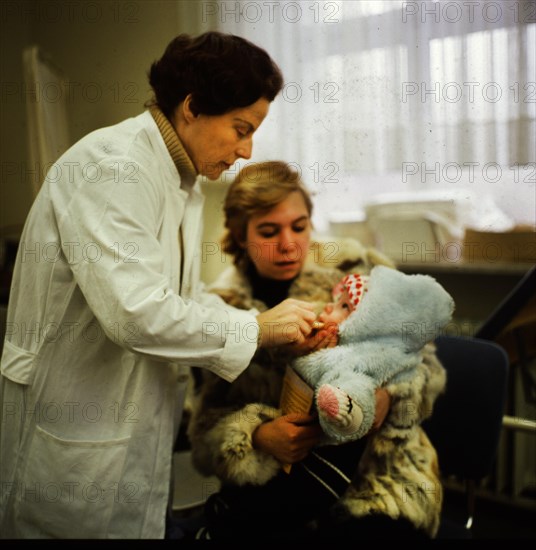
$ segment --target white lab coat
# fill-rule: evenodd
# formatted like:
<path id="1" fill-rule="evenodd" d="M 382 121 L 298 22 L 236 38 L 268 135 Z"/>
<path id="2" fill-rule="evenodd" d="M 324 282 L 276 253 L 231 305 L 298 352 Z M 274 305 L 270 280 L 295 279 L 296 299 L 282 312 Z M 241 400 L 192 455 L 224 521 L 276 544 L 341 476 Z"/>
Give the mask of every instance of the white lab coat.
<path id="1" fill-rule="evenodd" d="M 230 382 L 246 368 L 256 348 L 257 324 L 253 313 L 228 308 L 215 296 L 203 293 L 199 284 L 203 198 L 198 183 L 190 187 L 183 185 L 152 116 L 147 112 L 119 124 L 91 133 L 67 151 L 50 171 L 26 221 L 14 272 L 1 365 L 0 389 L 2 398 L 0 451 L 2 492 L 0 528 L 3 537 L 131 538 L 161 538 L 164 534 L 164 517 L 169 495 L 172 449 L 183 401 L 188 367 L 202 365 Z M 181 224 L 184 245 L 181 251 L 178 237 Z"/>

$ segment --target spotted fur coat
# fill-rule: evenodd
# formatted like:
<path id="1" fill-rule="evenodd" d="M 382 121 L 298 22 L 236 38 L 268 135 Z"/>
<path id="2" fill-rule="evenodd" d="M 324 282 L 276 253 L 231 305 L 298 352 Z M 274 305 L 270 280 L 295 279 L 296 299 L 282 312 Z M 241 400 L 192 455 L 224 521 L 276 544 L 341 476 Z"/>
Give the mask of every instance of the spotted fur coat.
<path id="1" fill-rule="evenodd" d="M 433 537 L 437 532 L 442 502 L 442 487 L 439 479 L 437 455 L 419 423 L 431 414 L 434 401 L 445 385 L 445 371 L 437 359 L 433 345 L 427 344 L 423 352 L 424 358 L 412 380 L 386 386 L 391 396 L 390 411 L 381 428 L 370 435 L 352 484 L 336 505 L 337 515 L 361 517 L 371 514 L 385 514 L 394 519 L 404 518 Z M 276 458 L 252 447 L 252 434 L 260 424 L 279 415 L 278 405 L 285 368 L 291 358 L 276 350 L 261 349 L 256 354 L 249 368 L 231 384 L 203 369 L 204 382 L 194 401 L 188 430 L 195 467 L 205 475 L 217 475 L 222 481 L 236 484 L 264 484 L 280 471 L 281 465 Z M 319 309 L 331 299 L 331 289 L 344 273 L 336 268 L 322 268 L 309 264 L 291 286 L 288 296 L 315 303 Z M 255 308 L 262 312 L 267 309 L 266 305 L 252 298 L 250 285 L 242 273 L 233 267 L 226 270 L 211 288 L 231 304 L 242 309 Z M 360 257 L 345 265 L 348 271 L 366 273 L 377 263 L 390 264 L 380 255 Z"/>

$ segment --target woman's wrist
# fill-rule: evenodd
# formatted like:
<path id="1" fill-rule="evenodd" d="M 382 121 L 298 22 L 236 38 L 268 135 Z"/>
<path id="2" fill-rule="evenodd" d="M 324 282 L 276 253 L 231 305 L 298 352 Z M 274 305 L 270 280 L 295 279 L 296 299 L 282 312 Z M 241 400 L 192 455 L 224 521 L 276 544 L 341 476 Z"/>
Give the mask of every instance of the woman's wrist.
<path id="1" fill-rule="evenodd" d="M 260 323 L 258 323 L 258 327 L 257 342 L 257 349 L 261 348 L 262 346 L 262 329 Z"/>
<path id="2" fill-rule="evenodd" d="M 375 411 L 375 417 L 373 423 L 372 430 L 376 430 L 380 428 L 388 414 L 391 406 L 391 397 L 389 393 L 385 388 L 386 387 L 376 388 L 375 395 L 376 402 Z"/>
<path id="3" fill-rule="evenodd" d="M 264 424 L 265 423 L 261 424 L 253 431 L 252 436 L 252 445 L 253 449 L 260 450 L 262 450 L 262 439 L 263 441 L 262 434 L 262 430 L 261 430 L 264 425 Z"/>

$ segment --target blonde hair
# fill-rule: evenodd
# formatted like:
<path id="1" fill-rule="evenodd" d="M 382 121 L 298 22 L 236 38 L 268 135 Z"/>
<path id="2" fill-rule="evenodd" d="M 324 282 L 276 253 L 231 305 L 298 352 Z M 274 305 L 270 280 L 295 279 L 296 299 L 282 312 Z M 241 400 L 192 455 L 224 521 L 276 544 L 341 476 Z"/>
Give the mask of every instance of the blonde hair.
<path id="1" fill-rule="evenodd" d="M 309 215 L 311 217 L 313 207 L 311 197 L 295 168 L 282 161 L 268 161 L 260 163 L 253 163 L 245 166 L 238 174 L 230 186 L 224 203 L 225 223 L 226 230 L 222 240 L 223 251 L 233 256 L 234 265 L 238 265 L 247 260 L 246 250 L 240 245 L 246 238 L 248 220 L 254 215 L 266 213 L 286 199 L 292 192 L 300 192 L 303 198 Z"/>

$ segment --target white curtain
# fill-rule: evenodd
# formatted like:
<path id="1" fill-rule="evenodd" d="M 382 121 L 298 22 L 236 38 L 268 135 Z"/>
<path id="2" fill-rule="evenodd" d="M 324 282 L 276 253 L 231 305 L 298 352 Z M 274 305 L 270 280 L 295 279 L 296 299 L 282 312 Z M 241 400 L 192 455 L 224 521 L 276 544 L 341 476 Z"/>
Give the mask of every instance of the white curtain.
<path id="1" fill-rule="evenodd" d="M 212 26 L 247 38 L 266 49 L 281 67 L 285 78 L 285 87 L 255 138 L 253 161 L 278 158 L 297 165 L 315 196 L 315 225 L 321 231 L 326 229 L 330 215 L 360 211 L 371 197 L 380 192 L 459 187 L 493 194 L 507 213 L 520 222 L 534 223 L 536 214 L 535 188 L 536 40 L 536 7 L 534 1 L 382 1 L 242 1 L 203 2 L 203 16 Z"/>

